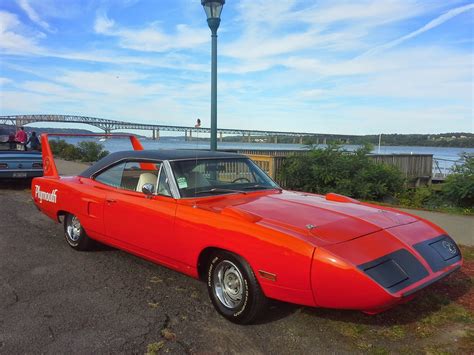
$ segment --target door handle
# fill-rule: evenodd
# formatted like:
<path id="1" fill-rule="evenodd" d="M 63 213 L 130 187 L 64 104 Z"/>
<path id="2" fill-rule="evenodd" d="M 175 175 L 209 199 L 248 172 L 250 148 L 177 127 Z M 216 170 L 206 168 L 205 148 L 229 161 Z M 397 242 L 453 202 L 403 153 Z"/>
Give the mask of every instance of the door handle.
<path id="1" fill-rule="evenodd" d="M 113 199 L 106 199 L 106 202 L 109 204 L 116 203 L 117 201 Z"/>

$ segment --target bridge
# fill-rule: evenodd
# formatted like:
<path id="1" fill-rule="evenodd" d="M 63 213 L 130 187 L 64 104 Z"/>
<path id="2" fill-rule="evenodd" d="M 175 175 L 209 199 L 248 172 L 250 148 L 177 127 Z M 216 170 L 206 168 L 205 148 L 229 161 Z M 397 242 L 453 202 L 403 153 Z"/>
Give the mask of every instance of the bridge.
<path id="1" fill-rule="evenodd" d="M 193 134 L 202 133 L 210 133 L 210 128 L 203 127 L 181 126 L 138 123 L 84 116 L 68 115 L 38 114 L 32 114 L 30 115 L 18 115 L 0 116 L 0 124 L 9 124 L 18 127 L 24 126 L 31 123 L 42 122 L 60 122 L 92 125 L 102 130 L 106 133 L 110 133 L 116 130 L 142 130 L 151 131 L 153 139 L 159 139 L 160 133 L 164 131 L 175 132 L 184 132 L 186 139 L 192 139 Z M 250 143 L 252 136 L 265 136 L 270 138 L 274 143 L 278 143 L 278 137 L 292 137 L 294 142 L 302 144 L 304 137 L 315 137 L 318 142 L 325 144 L 327 138 L 338 139 L 349 144 L 349 136 L 342 135 L 324 134 L 300 132 L 267 131 L 261 130 L 252 130 L 225 128 L 218 128 L 219 138 L 222 142 L 224 134 L 231 135 L 243 135 Z"/>

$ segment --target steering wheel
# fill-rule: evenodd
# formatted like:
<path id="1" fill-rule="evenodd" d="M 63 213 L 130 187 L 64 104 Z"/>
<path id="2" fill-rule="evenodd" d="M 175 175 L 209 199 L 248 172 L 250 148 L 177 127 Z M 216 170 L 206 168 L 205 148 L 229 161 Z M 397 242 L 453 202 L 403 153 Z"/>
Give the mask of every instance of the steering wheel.
<path id="1" fill-rule="evenodd" d="M 233 183 L 237 183 L 235 182 L 242 180 L 245 182 L 251 183 L 251 182 L 248 178 L 244 177 L 240 177 L 235 179 L 231 182 Z"/>

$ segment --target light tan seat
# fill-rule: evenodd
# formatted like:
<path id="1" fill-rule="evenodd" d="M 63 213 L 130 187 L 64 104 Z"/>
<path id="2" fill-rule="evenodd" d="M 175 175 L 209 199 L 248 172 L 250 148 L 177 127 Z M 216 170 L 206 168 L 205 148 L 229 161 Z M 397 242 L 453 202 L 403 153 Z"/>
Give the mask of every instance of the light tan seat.
<path id="1" fill-rule="evenodd" d="M 187 173 L 187 180 L 188 188 L 199 188 L 211 186 L 210 182 L 200 173 L 191 171 L 192 172 Z"/>
<path id="2" fill-rule="evenodd" d="M 148 184 L 152 184 L 156 189 L 157 177 L 155 174 L 149 173 L 142 173 L 139 178 L 138 183 L 135 191 L 142 192 L 143 185 Z"/>

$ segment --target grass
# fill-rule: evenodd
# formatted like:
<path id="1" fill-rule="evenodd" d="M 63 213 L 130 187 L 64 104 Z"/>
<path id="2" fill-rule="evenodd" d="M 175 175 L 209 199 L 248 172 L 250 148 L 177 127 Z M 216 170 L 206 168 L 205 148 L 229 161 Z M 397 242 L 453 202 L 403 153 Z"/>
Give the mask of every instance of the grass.
<path id="1" fill-rule="evenodd" d="M 436 312 L 430 314 L 417 322 L 415 330 L 417 336 L 422 337 L 427 337 L 432 335 L 443 326 L 451 324 L 460 324 L 458 325 L 467 324 L 474 324 L 474 320 L 471 313 L 461 305 L 454 303 L 449 303 L 442 307 Z"/>
<path id="2" fill-rule="evenodd" d="M 420 353 L 433 354 L 474 353 L 474 319 L 473 304 L 474 256 L 474 247 L 460 246 L 465 262 L 465 267 L 452 275 L 420 292 L 415 299 L 403 305 L 398 306 L 386 312 L 373 316 L 363 316 L 358 312 L 328 311 L 318 311 L 322 318 L 326 318 L 328 326 L 341 336 L 355 350 L 374 354 L 397 353 Z"/>
<path id="3" fill-rule="evenodd" d="M 464 260 L 466 262 L 474 261 L 474 246 L 467 246 L 461 245 L 459 246 Z"/>
<path id="4" fill-rule="evenodd" d="M 153 343 L 147 345 L 147 350 L 145 354 L 148 355 L 155 355 L 162 349 L 165 344 L 165 341 L 162 341 Z"/>

